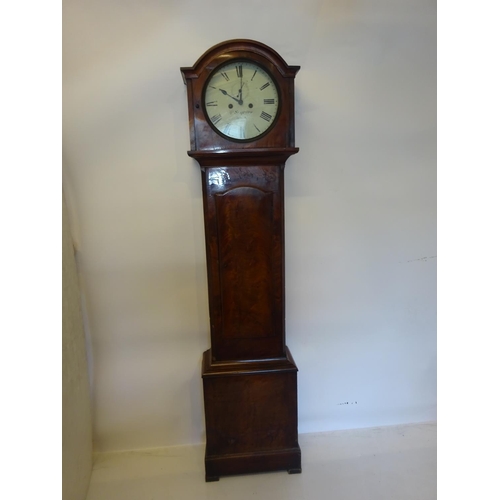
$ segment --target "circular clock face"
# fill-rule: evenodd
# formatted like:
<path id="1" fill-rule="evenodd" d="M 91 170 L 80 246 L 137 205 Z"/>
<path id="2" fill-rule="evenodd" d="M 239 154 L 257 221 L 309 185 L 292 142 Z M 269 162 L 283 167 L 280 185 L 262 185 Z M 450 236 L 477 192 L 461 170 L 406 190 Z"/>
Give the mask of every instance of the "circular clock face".
<path id="1" fill-rule="evenodd" d="M 203 105 L 207 118 L 214 128 L 222 135 L 232 140 L 247 141 L 256 138 L 268 132 L 278 117 L 279 105 L 279 95 L 277 87 L 271 75 L 260 66 L 249 61 L 237 60 L 221 66 L 214 71 L 207 82 L 204 93 Z"/>

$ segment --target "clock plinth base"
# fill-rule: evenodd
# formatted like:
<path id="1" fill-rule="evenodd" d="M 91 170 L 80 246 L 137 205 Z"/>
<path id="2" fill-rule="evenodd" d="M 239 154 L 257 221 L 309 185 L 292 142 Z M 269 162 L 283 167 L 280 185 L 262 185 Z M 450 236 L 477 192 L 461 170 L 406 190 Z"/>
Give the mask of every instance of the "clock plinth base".
<path id="1" fill-rule="evenodd" d="M 205 477 L 205 481 L 208 482 L 216 482 L 220 480 L 220 477 L 218 476 L 212 476 L 206 475 Z"/>
<path id="2" fill-rule="evenodd" d="M 297 423 L 297 368 L 287 348 L 286 357 L 275 359 L 265 359 L 254 361 L 239 361 L 219 363 L 211 363 L 211 350 L 204 352 L 202 375 L 203 377 L 207 439 L 205 460 L 206 480 L 212 481 L 221 476 L 285 470 L 294 473 L 301 470 L 301 452 L 298 444 Z"/>
<path id="3" fill-rule="evenodd" d="M 215 456 L 211 457 L 205 456 L 205 463 L 206 471 L 210 471 L 206 476 L 206 482 L 218 481 L 221 476 L 239 475 L 255 473 L 281 471 L 288 471 L 289 474 L 301 473 L 301 449 L 298 447 L 294 449 L 271 452 L 257 452 L 250 454 Z M 213 474 L 218 474 L 214 479 Z"/>

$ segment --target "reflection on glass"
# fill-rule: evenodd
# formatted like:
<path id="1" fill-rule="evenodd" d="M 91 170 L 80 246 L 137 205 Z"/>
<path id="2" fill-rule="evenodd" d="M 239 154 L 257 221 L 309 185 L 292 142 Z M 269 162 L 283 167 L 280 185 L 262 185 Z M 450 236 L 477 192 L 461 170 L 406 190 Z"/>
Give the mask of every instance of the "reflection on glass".
<path id="1" fill-rule="evenodd" d="M 220 168 L 216 169 L 210 170 L 209 175 L 209 185 L 215 185 L 222 186 L 227 183 L 230 179 L 230 175 L 229 174 L 226 170 L 225 168 Z"/>

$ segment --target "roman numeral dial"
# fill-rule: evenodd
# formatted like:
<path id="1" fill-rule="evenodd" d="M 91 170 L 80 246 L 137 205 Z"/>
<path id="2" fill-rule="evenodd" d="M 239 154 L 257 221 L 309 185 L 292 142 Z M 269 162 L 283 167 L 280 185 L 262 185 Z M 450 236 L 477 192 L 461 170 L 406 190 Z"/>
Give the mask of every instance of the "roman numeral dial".
<path id="1" fill-rule="evenodd" d="M 250 141 L 258 138 L 269 132 L 279 117 L 280 101 L 279 91 L 272 75 L 267 69 L 249 60 L 235 59 L 214 69 L 205 84 L 203 96 L 203 108 L 208 121 L 215 130 L 221 135 L 232 141 Z"/>

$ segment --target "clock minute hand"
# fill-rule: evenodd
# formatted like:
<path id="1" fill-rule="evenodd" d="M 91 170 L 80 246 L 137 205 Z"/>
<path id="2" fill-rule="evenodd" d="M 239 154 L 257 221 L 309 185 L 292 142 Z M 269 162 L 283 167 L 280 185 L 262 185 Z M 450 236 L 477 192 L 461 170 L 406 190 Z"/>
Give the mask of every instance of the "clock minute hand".
<path id="1" fill-rule="evenodd" d="M 243 85 L 242 76 L 243 75 L 242 66 L 240 66 L 240 83 L 239 96 L 238 94 L 239 100 L 239 104 L 241 105 L 243 104 L 242 93 L 242 89 Z"/>

